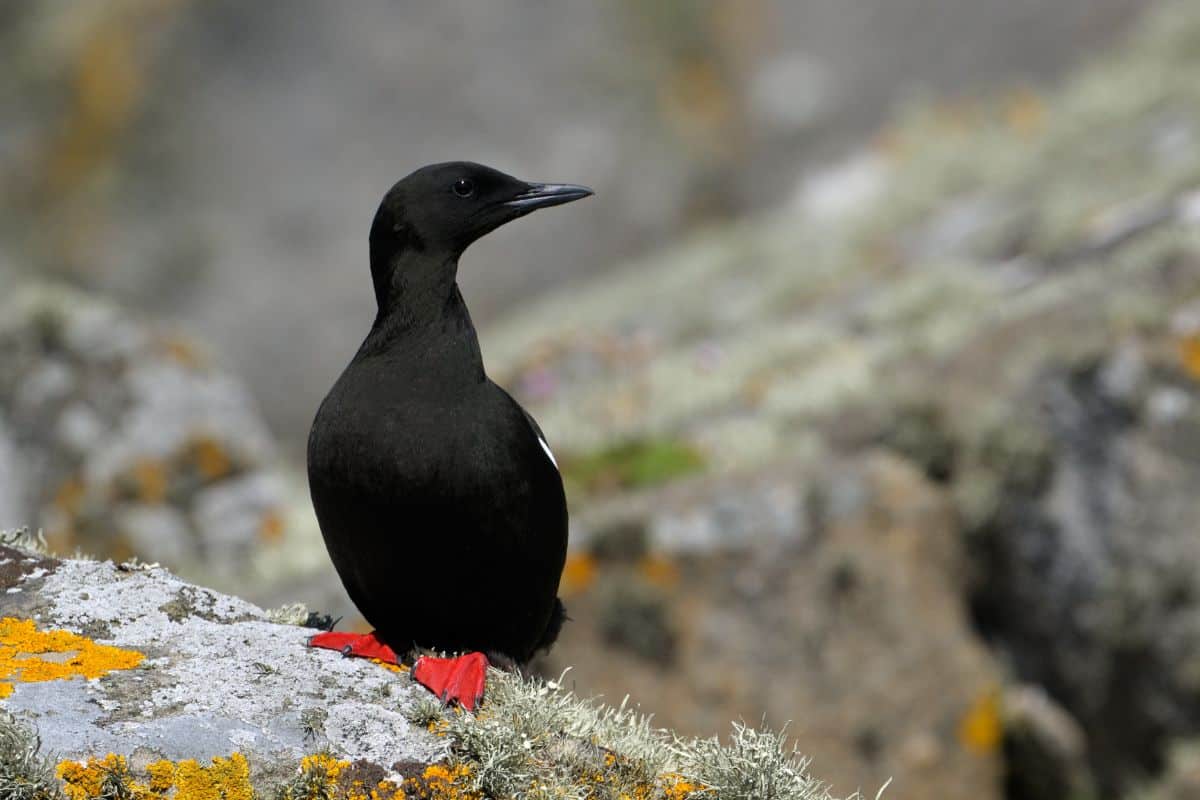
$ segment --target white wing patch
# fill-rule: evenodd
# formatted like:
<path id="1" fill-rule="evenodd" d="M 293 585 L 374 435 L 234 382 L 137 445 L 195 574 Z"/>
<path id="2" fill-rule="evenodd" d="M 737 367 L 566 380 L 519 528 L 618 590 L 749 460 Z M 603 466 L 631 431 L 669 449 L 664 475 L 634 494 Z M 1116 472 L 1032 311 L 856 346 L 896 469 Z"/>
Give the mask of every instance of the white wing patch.
<path id="1" fill-rule="evenodd" d="M 558 468 L 558 464 L 547 442 L 539 435 L 537 439 L 541 447 L 549 458 L 557 470 Z"/>

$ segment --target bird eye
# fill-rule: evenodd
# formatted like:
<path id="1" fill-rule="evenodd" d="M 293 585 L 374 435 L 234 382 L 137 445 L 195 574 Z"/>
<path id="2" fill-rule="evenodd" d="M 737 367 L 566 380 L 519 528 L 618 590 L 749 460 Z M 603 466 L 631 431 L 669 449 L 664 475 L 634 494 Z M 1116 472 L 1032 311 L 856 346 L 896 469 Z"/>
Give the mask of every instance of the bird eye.
<path id="1" fill-rule="evenodd" d="M 473 181 L 467 178 L 463 178 L 456 181 L 453 185 L 453 190 L 456 195 L 464 198 L 472 196 L 475 191 L 475 185 Z"/>

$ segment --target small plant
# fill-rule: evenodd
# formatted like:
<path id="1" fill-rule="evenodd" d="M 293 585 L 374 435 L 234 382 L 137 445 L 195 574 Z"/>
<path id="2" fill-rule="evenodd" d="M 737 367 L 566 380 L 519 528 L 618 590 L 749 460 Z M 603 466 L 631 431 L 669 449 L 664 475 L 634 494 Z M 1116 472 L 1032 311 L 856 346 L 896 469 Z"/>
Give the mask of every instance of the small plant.
<path id="1" fill-rule="evenodd" d="M 52 758 L 42 755 L 40 738 L 35 733 L 24 726 L 11 713 L 0 711 L 0 797 L 4 800 L 64 800 L 64 795 L 55 777 Z"/>
<path id="2" fill-rule="evenodd" d="M 49 555 L 46 538 L 41 530 L 34 532 L 28 527 L 0 530 L 0 545 L 7 546 L 41 555 Z"/>
<path id="3" fill-rule="evenodd" d="M 544 681 L 491 670 L 485 704 L 477 715 L 445 708 L 435 701 L 420 701 L 408 709 L 409 721 L 444 734 L 450 743 L 451 760 L 446 770 L 458 784 L 489 797 L 564 798 L 641 798 L 657 800 L 834 800 L 823 785 L 808 774 L 806 760 L 784 745 L 784 735 L 737 725 L 729 746 L 714 740 L 673 739 L 625 701 L 615 708 L 577 698 L 557 681 Z"/>
<path id="4" fill-rule="evenodd" d="M 722 800 L 826 800 L 831 797 L 823 783 L 812 777 L 808 771 L 809 761 L 798 753 L 794 745 L 789 749 L 784 731 L 758 730 L 741 723 L 735 723 L 730 743 L 724 746 L 716 737 L 705 740 L 677 740 L 674 749 L 681 762 L 681 771 L 713 789 Z"/>

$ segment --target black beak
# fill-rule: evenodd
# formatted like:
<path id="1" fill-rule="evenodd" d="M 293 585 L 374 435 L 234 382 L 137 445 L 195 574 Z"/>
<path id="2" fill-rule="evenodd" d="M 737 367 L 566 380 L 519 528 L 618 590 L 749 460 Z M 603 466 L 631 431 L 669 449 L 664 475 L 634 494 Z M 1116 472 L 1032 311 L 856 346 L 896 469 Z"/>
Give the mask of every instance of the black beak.
<path id="1" fill-rule="evenodd" d="M 536 183 L 528 184 L 528 188 L 511 200 L 504 202 L 503 206 L 525 212 L 575 201 L 592 195 L 594 191 L 584 186 L 568 184 L 545 184 Z"/>

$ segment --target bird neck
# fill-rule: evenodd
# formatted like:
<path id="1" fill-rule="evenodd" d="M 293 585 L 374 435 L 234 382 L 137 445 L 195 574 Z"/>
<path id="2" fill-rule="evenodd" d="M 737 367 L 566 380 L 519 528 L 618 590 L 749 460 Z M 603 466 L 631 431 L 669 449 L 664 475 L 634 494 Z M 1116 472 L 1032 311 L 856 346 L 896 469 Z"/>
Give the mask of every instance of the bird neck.
<path id="1" fill-rule="evenodd" d="M 456 282 L 457 257 L 442 259 L 429 258 L 426 253 L 400 254 L 395 257 L 383 276 L 373 260 L 372 269 L 375 280 L 378 309 L 376 319 L 359 353 L 359 357 L 381 356 L 398 358 L 409 364 L 426 363 L 437 364 L 436 372 L 440 374 L 448 370 L 471 382 L 486 380 L 476 333 L 468 310 Z"/>
<path id="2" fill-rule="evenodd" d="M 457 291 L 456 282 L 458 259 L 456 254 L 435 255 L 422 248 L 403 248 L 387 253 L 374 252 L 373 246 L 371 256 L 371 269 L 379 317 L 396 317 L 405 324 L 417 325 L 437 319 L 445 303 Z"/>

